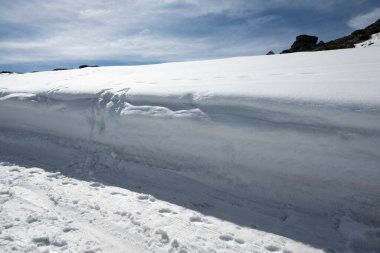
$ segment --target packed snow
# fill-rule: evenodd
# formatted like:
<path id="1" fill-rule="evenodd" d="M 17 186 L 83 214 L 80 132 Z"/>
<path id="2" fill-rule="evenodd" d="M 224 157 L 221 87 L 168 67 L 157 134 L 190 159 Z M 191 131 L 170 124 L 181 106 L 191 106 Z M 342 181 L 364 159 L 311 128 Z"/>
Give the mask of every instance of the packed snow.
<path id="1" fill-rule="evenodd" d="M 0 75 L 0 251 L 57 252 L 343 252 L 380 252 L 380 246 L 380 90 L 380 48 L 370 47 L 362 50 L 355 49 L 268 56 L 244 57 L 217 60 L 122 67 L 101 67 L 37 73 Z"/>

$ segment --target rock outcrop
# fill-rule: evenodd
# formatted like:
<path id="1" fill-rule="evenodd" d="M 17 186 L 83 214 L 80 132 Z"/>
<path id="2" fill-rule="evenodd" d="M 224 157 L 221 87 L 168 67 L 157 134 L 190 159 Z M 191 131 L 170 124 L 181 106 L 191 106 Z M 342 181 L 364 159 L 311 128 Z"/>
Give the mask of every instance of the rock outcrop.
<path id="1" fill-rule="evenodd" d="M 302 52 L 307 51 L 312 51 L 316 46 L 318 41 L 318 37 L 304 34 L 296 37 L 296 41 L 292 44 L 291 48 L 283 51 L 282 53 Z"/>
<path id="2" fill-rule="evenodd" d="M 59 67 L 61 68 L 54 68 L 53 71 L 58 71 L 69 70 L 69 68 L 63 68 Z"/>
<path id="3" fill-rule="evenodd" d="M 81 65 L 80 64 L 79 69 L 91 67 L 100 67 L 97 65 Z"/>
<path id="4" fill-rule="evenodd" d="M 313 36 L 303 35 L 297 36 L 296 40 L 290 48 L 281 52 L 283 53 L 303 52 L 308 51 L 319 51 L 340 49 L 351 48 L 355 47 L 355 44 L 361 43 L 365 41 L 370 39 L 373 34 L 380 32 L 380 19 L 363 29 L 356 30 L 349 35 L 335 40 L 330 41 L 325 43 L 326 42 L 320 41 L 317 45 L 318 37 Z"/>

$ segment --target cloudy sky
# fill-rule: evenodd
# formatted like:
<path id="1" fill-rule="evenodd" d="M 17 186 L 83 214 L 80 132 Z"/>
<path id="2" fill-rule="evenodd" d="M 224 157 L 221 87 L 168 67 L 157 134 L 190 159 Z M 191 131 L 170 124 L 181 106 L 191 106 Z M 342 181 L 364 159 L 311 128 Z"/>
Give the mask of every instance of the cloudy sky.
<path id="1" fill-rule="evenodd" d="M 81 64 L 120 65 L 143 64 L 165 62 L 264 54 L 271 49 L 278 52 L 289 47 L 297 34 L 303 33 L 315 35 L 326 41 L 348 34 L 356 29 L 364 27 L 380 18 L 380 0 L 374 0 L 90 0 L 0 0 L 0 70 L 26 71 L 50 69 L 56 67 L 74 67 Z"/>

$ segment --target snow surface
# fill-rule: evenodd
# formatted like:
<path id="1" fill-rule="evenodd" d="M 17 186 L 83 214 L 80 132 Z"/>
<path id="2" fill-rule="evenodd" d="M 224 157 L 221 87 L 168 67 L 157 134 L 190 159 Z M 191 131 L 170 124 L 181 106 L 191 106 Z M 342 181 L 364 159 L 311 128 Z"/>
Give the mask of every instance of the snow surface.
<path id="1" fill-rule="evenodd" d="M 371 36 L 371 39 L 370 39 L 366 41 L 355 45 L 355 47 L 359 48 L 376 47 L 380 47 L 380 33 L 376 33 Z"/>
<path id="2" fill-rule="evenodd" d="M 0 251 L 20 251 L 125 252 L 321 252 L 380 252 L 380 246 L 380 108 L 380 50 L 377 46 L 362 50 L 355 49 L 267 56 L 230 58 L 219 60 L 125 67 L 106 67 L 0 76 L 0 168 L 2 177 L 0 182 Z"/>

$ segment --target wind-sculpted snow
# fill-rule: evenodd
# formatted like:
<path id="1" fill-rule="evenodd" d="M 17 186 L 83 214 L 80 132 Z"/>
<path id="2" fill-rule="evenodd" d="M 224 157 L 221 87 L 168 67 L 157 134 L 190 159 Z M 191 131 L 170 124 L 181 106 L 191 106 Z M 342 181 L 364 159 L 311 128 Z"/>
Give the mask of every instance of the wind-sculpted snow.
<path id="1" fill-rule="evenodd" d="M 238 58 L 210 61 L 179 63 L 134 67 L 112 67 L 0 76 L 0 128 L 26 132 L 82 142 L 82 149 L 88 149 L 91 158 L 91 146 L 98 145 L 106 147 L 115 155 L 103 160 L 111 168 L 114 158 L 141 163 L 151 168 L 152 176 L 160 168 L 245 200 L 270 205 L 290 207 L 302 212 L 320 216 L 350 213 L 356 220 L 376 229 L 380 215 L 380 189 L 378 185 L 380 178 L 380 73 L 380 54 L 377 48 L 272 56 Z M 159 230 L 156 234 L 164 244 L 170 240 L 164 231 Z M 221 235 L 220 240 L 227 242 L 236 240 L 229 235 Z M 9 143 L 23 143 L 16 138 L 2 143 Z M 267 251 L 277 251 L 277 247 L 268 245 Z M 193 217 L 190 222 L 199 222 L 203 218 Z M 119 163 L 116 169 L 124 170 Z M 169 213 L 165 208 L 159 213 Z"/>

